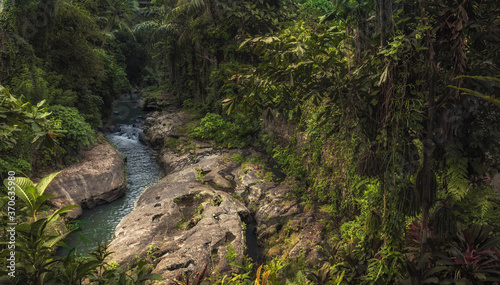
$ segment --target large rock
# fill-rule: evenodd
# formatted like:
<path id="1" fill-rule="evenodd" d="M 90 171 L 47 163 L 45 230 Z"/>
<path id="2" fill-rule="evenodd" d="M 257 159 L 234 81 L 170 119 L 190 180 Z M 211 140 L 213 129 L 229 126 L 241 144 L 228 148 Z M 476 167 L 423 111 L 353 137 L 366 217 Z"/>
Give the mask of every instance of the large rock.
<path id="1" fill-rule="evenodd" d="M 145 130 L 145 135 L 149 142 L 155 147 L 162 147 L 164 144 L 166 139 L 171 138 L 178 138 L 184 135 L 185 124 L 190 121 L 188 114 L 185 112 L 180 111 L 176 112 L 168 112 L 170 111 L 160 112 L 157 111 L 150 114 L 146 119 L 144 124 Z"/>
<path id="2" fill-rule="evenodd" d="M 220 150 L 210 144 L 192 140 L 185 135 L 190 116 L 183 112 L 164 111 L 151 113 L 145 121 L 145 137 L 159 152 L 158 158 L 160 165 L 168 175 L 155 185 L 147 189 L 137 201 L 135 209 L 117 225 L 114 239 L 110 245 L 110 251 L 115 252 L 107 259 L 118 262 L 122 266 L 144 258 L 153 264 L 153 272 L 161 275 L 166 279 L 155 284 L 175 284 L 174 279 L 182 274 L 194 275 L 202 271 L 206 264 L 208 275 L 229 274 L 239 269 L 229 266 L 227 258 L 231 256 L 236 258 L 235 262 L 242 263 L 242 256 L 250 250 L 261 251 L 257 246 L 245 251 L 246 236 L 243 230 L 242 218 L 247 223 L 256 225 L 256 235 L 259 239 L 259 244 L 267 247 L 264 255 L 268 257 L 283 255 L 296 259 L 302 258 L 311 264 L 316 264 L 320 260 L 321 226 L 316 215 L 310 212 L 304 212 L 304 207 L 291 197 L 291 185 L 274 183 L 264 179 L 267 173 L 259 165 L 249 162 L 251 158 L 255 158 L 262 155 L 254 150 Z M 247 160 L 243 168 L 231 160 L 238 161 L 242 155 Z"/>
<path id="3" fill-rule="evenodd" d="M 190 139 L 186 136 L 187 124 L 191 121 L 188 113 L 184 111 L 177 111 L 167 110 L 162 112 L 156 111 L 149 114 L 144 123 L 144 135 L 143 139 L 151 144 L 155 149 L 159 151 L 158 162 L 164 173 L 170 173 L 179 171 L 199 160 L 200 157 L 207 156 L 219 152 L 211 144 Z"/>
<path id="4" fill-rule="evenodd" d="M 169 174 L 158 183 L 145 191 L 138 201 L 135 210 L 124 218 L 116 228 L 115 237 L 110 245 L 110 251 L 114 252 L 109 258 L 122 265 L 131 264 L 137 258 L 150 258 L 154 255 L 153 263 L 155 268 L 153 272 L 160 274 L 165 278 L 164 284 L 171 284 L 174 278 L 184 273 L 199 273 L 206 264 L 208 274 L 229 274 L 237 269 L 230 267 L 228 261 L 242 262 L 244 251 L 245 237 L 240 216 L 248 215 L 248 210 L 241 202 L 232 197 L 230 193 L 214 189 L 210 185 L 200 183 L 200 169 L 219 169 L 221 162 L 216 155 L 201 158 L 199 162 L 179 171 Z M 227 260 L 226 256 L 229 250 L 237 260 Z"/>
<path id="5" fill-rule="evenodd" d="M 107 142 L 104 142 L 86 151 L 82 151 L 80 162 L 64 169 L 61 172 L 47 188 L 46 193 L 56 195 L 48 201 L 56 207 L 60 208 L 66 206 L 74 204 L 80 206 L 68 214 L 68 218 L 76 218 L 82 214 L 82 208 L 91 208 L 97 205 L 113 201 L 125 194 L 126 182 L 123 159 L 121 153 Z"/>
<path id="6" fill-rule="evenodd" d="M 286 256 L 293 260 L 301 259 L 306 262 L 311 266 L 315 265 L 323 258 L 321 248 L 323 242 L 322 237 L 323 226 L 319 221 L 319 217 L 320 213 L 309 211 L 305 211 L 303 206 L 296 200 L 291 198 L 291 185 L 283 184 L 278 185 L 259 182 L 252 182 L 246 189 L 245 199 L 251 209 L 256 209 L 255 214 L 255 219 L 257 223 L 256 233 L 258 240 L 265 244 L 267 257 Z M 254 181 L 250 172 L 247 178 L 244 176 L 242 180 L 247 183 Z"/>

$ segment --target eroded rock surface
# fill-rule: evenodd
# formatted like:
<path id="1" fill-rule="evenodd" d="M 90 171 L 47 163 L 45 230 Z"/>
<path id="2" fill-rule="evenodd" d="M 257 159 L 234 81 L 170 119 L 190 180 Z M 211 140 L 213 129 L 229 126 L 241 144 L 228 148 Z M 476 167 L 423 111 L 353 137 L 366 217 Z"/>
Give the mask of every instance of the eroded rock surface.
<path id="1" fill-rule="evenodd" d="M 123 219 L 116 229 L 115 238 L 111 243 L 110 250 L 115 252 L 110 258 L 121 264 L 131 264 L 136 257 L 147 257 L 147 250 L 153 248 L 157 249 L 153 252 L 155 267 L 154 272 L 162 275 L 168 284 L 176 277 L 185 272 L 199 272 L 206 263 L 211 274 L 229 273 L 235 270 L 229 266 L 226 256 L 228 250 L 233 251 L 237 257 L 235 261 L 240 262 L 244 252 L 245 237 L 240 216 L 249 215 L 246 207 L 229 193 L 217 190 L 206 184 L 199 183 L 196 178 L 199 169 L 217 169 L 223 162 L 219 161 L 219 155 L 212 155 L 200 159 L 198 163 L 193 164 L 180 171 L 169 174 L 158 183 L 145 191 L 138 201 L 135 210 Z"/>
<path id="2" fill-rule="evenodd" d="M 120 152 L 107 142 L 105 142 L 81 153 L 81 161 L 73 165 L 62 170 L 46 190 L 46 194 L 56 195 L 48 201 L 57 208 L 75 204 L 80 206 L 68 214 L 68 218 L 76 218 L 82 214 L 82 208 L 92 208 L 97 205 L 113 201 L 125 194 L 126 184 L 123 159 Z"/>
<path id="3" fill-rule="evenodd" d="M 322 237 L 322 231 L 323 229 L 318 217 L 318 213 L 304 210 L 304 206 L 296 200 L 292 198 L 291 186 L 286 184 L 267 183 L 257 178 L 255 172 L 252 171 L 242 176 L 242 187 L 239 189 L 244 189 L 241 194 L 245 201 L 248 208 L 252 210 L 255 219 L 257 224 L 256 233 L 258 239 L 267 249 L 265 254 L 269 257 L 282 256 L 284 255 L 293 260 L 301 259 L 311 265 L 315 265 L 322 257 L 321 246 L 323 242 Z"/>
<path id="4" fill-rule="evenodd" d="M 295 200 L 291 194 L 291 185 L 273 182 L 265 178 L 262 161 L 260 165 L 251 159 L 264 156 L 252 149 L 238 150 L 224 150 L 216 148 L 209 143 L 190 140 L 184 135 L 189 118 L 186 113 L 153 112 L 146 120 L 145 138 L 158 150 L 160 164 L 167 176 L 144 192 L 137 202 L 135 210 L 123 219 L 115 231 L 115 239 L 111 242 L 110 249 L 114 253 L 108 258 L 122 265 L 131 264 L 138 258 L 144 258 L 153 263 L 154 268 L 153 272 L 162 275 L 165 279 L 154 284 L 177 284 L 173 281 L 182 274 L 194 276 L 207 267 L 207 275 L 228 275 L 239 270 L 229 265 L 230 260 L 242 264 L 244 254 L 248 253 L 245 247 L 245 227 L 242 221 L 256 223 L 256 234 L 261 244 L 267 247 L 264 256 L 286 255 L 292 258 L 302 258 L 314 265 L 321 258 L 318 246 L 321 242 L 321 227 L 315 215 L 310 212 L 304 212 L 304 207 Z M 235 155 L 247 161 L 241 166 L 237 159 L 232 159 Z"/>

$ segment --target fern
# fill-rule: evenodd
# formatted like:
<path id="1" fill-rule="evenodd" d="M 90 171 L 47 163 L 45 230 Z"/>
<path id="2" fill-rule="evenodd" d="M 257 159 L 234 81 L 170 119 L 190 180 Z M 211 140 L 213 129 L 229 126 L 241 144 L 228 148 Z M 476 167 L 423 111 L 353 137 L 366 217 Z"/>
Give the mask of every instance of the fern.
<path id="1" fill-rule="evenodd" d="M 447 148 L 445 154 L 446 164 L 448 168 L 447 172 L 448 180 L 448 192 L 453 195 L 453 197 L 459 201 L 464 198 L 468 191 L 467 170 L 467 158 L 463 154 L 462 144 L 458 143 Z"/>
<path id="2" fill-rule="evenodd" d="M 494 209 L 495 204 L 494 200 L 497 196 L 497 190 L 490 185 L 485 185 L 483 186 L 477 186 L 472 188 L 468 197 L 469 200 L 474 200 L 478 210 L 481 219 L 484 219 L 488 213 L 491 213 Z"/>

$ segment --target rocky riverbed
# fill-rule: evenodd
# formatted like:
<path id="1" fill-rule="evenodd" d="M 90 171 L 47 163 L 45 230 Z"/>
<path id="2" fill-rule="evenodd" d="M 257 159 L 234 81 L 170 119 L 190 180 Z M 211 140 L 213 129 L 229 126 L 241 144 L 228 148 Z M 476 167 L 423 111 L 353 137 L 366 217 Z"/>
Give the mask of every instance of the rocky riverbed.
<path id="1" fill-rule="evenodd" d="M 186 127 L 190 120 L 187 113 L 172 108 L 164 112 L 155 111 L 145 119 L 144 139 L 159 151 L 159 163 L 167 175 L 156 184 L 147 189 L 138 200 L 135 209 L 120 222 L 115 231 L 115 237 L 109 247 L 114 253 L 109 258 L 122 265 L 129 264 L 140 258 L 145 258 L 153 263 L 155 273 L 162 275 L 166 279 L 157 284 L 170 284 L 182 274 L 197 274 L 205 268 L 208 275 L 230 274 L 239 270 L 229 262 L 242 263 L 244 254 L 250 254 L 255 248 L 248 248 L 245 233 L 247 223 L 256 223 L 255 232 L 259 244 L 264 247 L 263 257 L 284 256 L 293 259 L 300 258 L 314 265 L 321 257 L 320 243 L 322 227 L 317 213 L 304 210 L 304 205 L 295 200 L 291 194 L 291 186 L 284 182 L 273 182 L 256 163 L 245 163 L 243 168 L 233 157 L 241 157 L 249 161 L 265 160 L 264 155 L 252 149 L 234 150 L 219 149 L 206 142 L 190 140 L 185 134 Z"/>

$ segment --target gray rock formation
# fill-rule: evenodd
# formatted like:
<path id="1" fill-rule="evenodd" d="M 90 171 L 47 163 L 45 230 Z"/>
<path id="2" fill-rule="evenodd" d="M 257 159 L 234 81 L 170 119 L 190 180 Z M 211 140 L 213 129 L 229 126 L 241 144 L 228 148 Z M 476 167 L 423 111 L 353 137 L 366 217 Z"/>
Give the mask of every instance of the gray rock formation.
<path id="1" fill-rule="evenodd" d="M 492 186 L 499 191 L 500 194 L 500 174 L 498 174 L 494 176 L 491 181 Z"/>
<path id="2" fill-rule="evenodd" d="M 226 255 L 230 249 L 237 256 L 236 260 L 229 260 L 241 263 L 244 252 L 245 237 L 240 216 L 248 216 L 248 210 L 241 202 L 234 198 L 227 192 L 216 190 L 208 185 L 200 183 L 196 178 L 199 169 L 216 169 L 220 166 L 217 155 L 203 157 L 199 162 L 179 171 L 169 174 L 158 183 L 145 191 L 138 201 L 135 210 L 124 218 L 117 227 L 114 240 L 110 243 L 110 250 L 115 253 L 109 258 L 121 264 L 131 264 L 136 257 L 143 258 L 151 258 L 147 252 L 154 255 L 154 273 L 162 274 L 167 285 L 176 277 L 184 273 L 198 273 L 206 263 L 210 274 L 230 273 L 236 269 L 230 267 Z M 152 247 L 157 250 L 151 252 Z"/>
<path id="3" fill-rule="evenodd" d="M 322 225 L 316 217 L 317 213 L 305 211 L 303 206 L 293 199 L 291 193 L 291 185 L 284 184 L 266 183 L 256 176 L 256 171 L 250 171 L 241 177 L 241 186 L 236 189 L 236 192 L 243 197 L 247 207 L 251 210 L 257 224 L 256 233 L 258 239 L 266 248 L 266 256 L 271 257 L 285 255 L 292 259 L 301 259 L 309 263 L 311 266 L 316 264 L 321 259 L 322 229 Z M 287 238 L 288 242 L 284 242 Z"/>
<path id="4" fill-rule="evenodd" d="M 184 133 L 189 117 L 184 113 L 154 112 L 146 120 L 145 138 L 160 152 L 158 158 L 166 176 L 161 181 L 145 190 L 137 202 L 135 209 L 120 222 L 115 231 L 115 237 L 110 245 L 110 251 L 115 252 L 107 259 L 123 265 L 131 264 L 137 259 L 146 259 L 153 264 L 153 272 L 161 275 L 166 279 L 155 284 L 175 284 L 173 280 L 183 274 L 191 275 L 191 279 L 206 267 L 208 275 L 229 275 L 240 270 L 229 265 L 230 260 L 242 264 L 246 244 L 243 220 L 249 223 L 254 215 L 257 225 L 256 233 L 260 241 L 268 247 L 267 256 L 285 255 L 295 258 L 302 258 L 312 264 L 317 263 L 320 257 L 318 246 L 321 242 L 321 226 L 313 214 L 306 212 L 290 193 L 291 185 L 264 181 L 264 172 L 256 165 L 250 163 L 243 169 L 230 158 L 236 154 L 246 158 L 260 156 L 258 152 L 251 150 L 220 150 L 207 143 L 189 140 Z M 265 243 L 273 234 L 275 242 L 271 244 Z M 284 239 L 290 236 L 295 238 L 284 244 Z"/>
<path id="5" fill-rule="evenodd" d="M 149 142 L 151 142 L 154 146 L 159 147 L 163 146 L 165 139 L 172 138 L 180 138 L 183 134 L 183 128 L 186 123 L 189 122 L 189 115 L 185 112 L 160 112 L 156 111 L 146 118 L 144 125 L 146 129 L 145 134 Z"/>
<path id="6" fill-rule="evenodd" d="M 122 156 L 120 152 L 108 143 L 104 142 L 86 151 L 82 151 L 80 162 L 63 169 L 60 174 L 56 177 L 46 190 L 46 194 L 51 194 L 56 196 L 49 200 L 49 203 L 58 208 L 74 204 L 80 206 L 68 214 L 68 218 L 76 218 L 82 214 L 82 208 L 91 208 L 97 205 L 113 201 L 125 194 L 126 180 L 124 170 L 124 165 Z"/>

